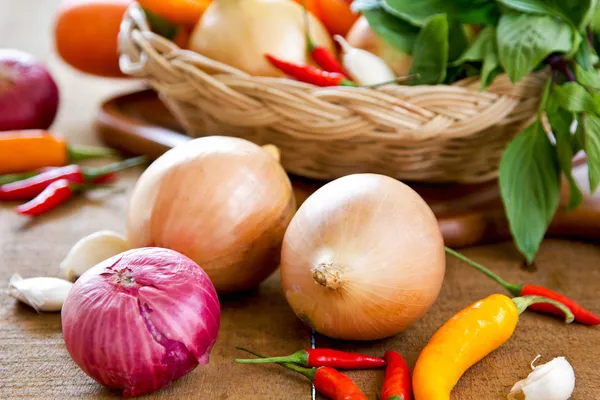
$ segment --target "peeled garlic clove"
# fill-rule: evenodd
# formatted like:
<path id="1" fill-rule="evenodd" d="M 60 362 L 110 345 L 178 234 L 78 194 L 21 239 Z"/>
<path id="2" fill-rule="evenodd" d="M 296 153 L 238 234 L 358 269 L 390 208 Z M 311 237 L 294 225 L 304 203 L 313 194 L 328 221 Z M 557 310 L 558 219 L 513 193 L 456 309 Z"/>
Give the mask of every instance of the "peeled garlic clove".
<path id="1" fill-rule="evenodd" d="M 508 400 L 568 400 L 573 392 L 575 384 L 575 377 L 573 369 L 569 362 L 563 357 L 558 357 L 545 364 L 533 368 L 533 370 L 526 379 L 520 381 L 515 384 L 508 395 Z"/>
<path id="2" fill-rule="evenodd" d="M 69 291 L 73 285 L 72 283 L 62 279 L 50 277 L 40 277 L 24 279 L 19 275 L 15 274 L 10 278 L 9 285 L 9 295 L 30 306 L 39 312 L 44 311 L 49 312 L 60 311 Z"/>
<path id="3" fill-rule="evenodd" d="M 70 281 L 74 281 L 86 271 L 101 262 L 113 256 L 131 249 L 125 237 L 113 231 L 103 230 L 91 234 L 81 239 L 74 245 L 60 265 L 61 275 Z"/>
<path id="4" fill-rule="evenodd" d="M 393 72 L 383 59 L 367 51 L 350 46 L 345 39 L 338 35 L 333 38 L 341 45 L 343 52 L 342 59 L 344 67 L 358 85 L 376 85 L 392 81 L 396 78 Z"/>

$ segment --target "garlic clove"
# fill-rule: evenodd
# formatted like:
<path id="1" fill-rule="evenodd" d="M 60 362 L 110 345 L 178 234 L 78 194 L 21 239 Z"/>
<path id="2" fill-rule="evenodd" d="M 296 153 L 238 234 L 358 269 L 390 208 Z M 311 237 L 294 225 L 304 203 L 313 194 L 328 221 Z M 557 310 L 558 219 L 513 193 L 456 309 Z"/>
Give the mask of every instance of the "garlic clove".
<path id="1" fill-rule="evenodd" d="M 358 85 L 376 85 L 392 81 L 396 78 L 393 72 L 383 59 L 368 51 L 352 47 L 348 43 L 343 37 L 337 35 L 333 38 L 341 45 L 343 53 L 342 58 L 344 67 Z"/>
<path id="2" fill-rule="evenodd" d="M 526 379 L 521 380 L 515 384 L 508 395 L 508 400 L 568 400 L 573 392 L 575 384 L 575 377 L 573 369 L 569 362 L 563 357 L 558 357 L 545 364 L 535 367 L 532 366 L 533 370 Z"/>
<path id="3" fill-rule="evenodd" d="M 37 311 L 53 312 L 60 311 L 69 291 L 73 285 L 72 283 L 62 279 L 50 277 L 39 277 L 24 279 L 19 275 L 15 274 L 9 279 L 9 295 L 14 298 L 32 307 Z"/>
<path id="4" fill-rule="evenodd" d="M 102 230 L 91 234 L 79 240 L 71 249 L 60 265 L 61 275 L 69 281 L 74 281 L 86 271 L 103 261 L 111 257 L 131 249 L 130 246 L 124 236 L 112 231 L 106 230 Z"/>

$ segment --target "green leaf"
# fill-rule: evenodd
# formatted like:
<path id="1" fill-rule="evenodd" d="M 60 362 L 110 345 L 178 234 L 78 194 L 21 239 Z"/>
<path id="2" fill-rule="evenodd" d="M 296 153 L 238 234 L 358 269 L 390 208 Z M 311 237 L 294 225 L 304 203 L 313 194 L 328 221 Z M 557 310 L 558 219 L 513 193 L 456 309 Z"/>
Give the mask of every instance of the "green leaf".
<path id="1" fill-rule="evenodd" d="M 583 31 L 590 21 L 594 13 L 598 0 L 498 0 L 498 2 L 514 10 L 532 14 L 549 15 L 560 18 L 576 27 L 579 30 Z"/>
<path id="2" fill-rule="evenodd" d="M 178 30 L 178 26 L 174 24 L 160 16 L 154 13 L 149 10 L 143 8 L 144 13 L 152 31 L 167 39 L 172 40 L 176 37 Z"/>
<path id="3" fill-rule="evenodd" d="M 577 113 L 582 112 L 589 112 L 594 113 L 600 110 L 600 96 L 594 94 L 590 94 L 583 86 L 576 82 L 568 82 L 562 85 L 555 85 L 553 88 L 553 94 L 559 106 L 569 111 Z"/>
<path id="4" fill-rule="evenodd" d="M 451 61 L 455 60 L 469 47 L 469 42 L 463 25 L 455 21 L 449 21 L 449 37 L 448 60 Z"/>
<path id="5" fill-rule="evenodd" d="M 488 26 L 481 31 L 475 40 L 471 45 L 457 60 L 452 63 L 454 66 L 462 64 L 466 62 L 473 61 L 483 61 L 485 57 L 487 48 L 488 46 L 488 42 L 496 40 L 495 33 L 495 28 L 492 26 Z"/>
<path id="6" fill-rule="evenodd" d="M 426 24 L 429 18 L 437 14 L 443 14 L 450 11 L 450 3 L 446 1 L 442 0 L 382 0 L 382 7 L 388 12 L 416 26 L 422 27 Z"/>
<path id="7" fill-rule="evenodd" d="M 536 67 L 549 55 L 554 52 L 567 52 L 571 49 L 572 41 L 572 31 L 569 26 L 549 16 L 539 16 L 511 13 L 506 13 L 501 17 L 497 30 L 497 44 L 501 64 L 514 84 Z"/>
<path id="8" fill-rule="evenodd" d="M 577 183 L 572 174 L 572 170 L 573 150 L 571 144 L 571 125 L 576 116 L 575 114 L 559 108 L 553 110 L 549 106 L 547 116 L 551 126 L 556 142 L 555 146 L 558 158 L 559 164 L 570 186 L 570 200 L 567 209 L 572 210 L 578 207 L 581 203 L 583 199 L 582 193 Z"/>
<path id="9" fill-rule="evenodd" d="M 588 170 L 591 194 L 595 192 L 600 182 L 600 117 L 596 115 L 586 115 L 585 120 L 585 149 L 588 160 Z"/>
<path id="10" fill-rule="evenodd" d="M 380 8 L 375 9 L 363 10 L 361 11 L 373 31 L 387 43 L 391 46 L 407 54 L 411 55 L 419 32 L 419 29 L 391 15 Z"/>
<path id="11" fill-rule="evenodd" d="M 446 69 L 448 61 L 448 22 L 445 14 L 439 14 L 429 19 L 429 20 L 421 30 L 417 38 L 413 54 L 413 60 L 409 74 L 418 74 L 418 78 L 411 81 L 411 84 L 436 84 L 444 81 L 446 74 Z"/>
<path id="12" fill-rule="evenodd" d="M 594 60 L 593 62 L 594 55 L 591 50 L 586 39 L 582 38 L 579 45 L 576 53 L 575 54 L 576 67 L 585 70 L 590 70 L 593 68 Z"/>
<path id="13" fill-rule="evenodd" d="M 555 151 L 542 128 L 540 122 L 536 120 L 509 144 L 502 156 L 499 173 L 499 180 L 501 193 L 509 223 L 511 232 L 518 248 L 531 264 L 559 203 L 560 187 L 560 169 Z"/>
<path id="14" fill-rule="evenodd" d="M 495 78 L 502 70 L 500 67 L 496 47 L 496 40 L 488 42 L 488 48 L 484 60 L 482 69 L 481 76 L 482 89 L 487 89 L 491 84 Z"/>
<path id="15" fill-rule="evenodd" d="M 495 1 L 490 1 L 484 0 L 479 2 L 475 1 L 469 2 L 461 7 L 460 4 L 455 4 L 454 10 L 452 13 L 452 17 L 464 24 L 472 24 L 485 26 L 496 25 L 500 16 L 500 11 Z"/>
<path id="16" fill-rule="evenodd" d="M 572 150 L 573 154 L 577 154 L 581 150 L 585 149 L 585 134 L 586 136 L 585 128 L 585 124 L 584 120 L 585 114 L 579 114 L 577 122 L 577 127 L 574 134 L 571 138 L 571 142 Z"/>
<path id="17" fill-rule="evenodd" d="M 592 16 L 590 22 L 590 27 L 592 31 L 596 33 L 600 32 L 600 6 L 598 5 L 597 5 L 592 14 Z"/>
<path id="18" fill-rule="evenodd" d="M 577 81 L 580 85 L 595 89 L 600 89 L 600 74 L 595 70 L 586 71 L 581 67 L 579 65 L 575 65 L 575 73 Z"/>

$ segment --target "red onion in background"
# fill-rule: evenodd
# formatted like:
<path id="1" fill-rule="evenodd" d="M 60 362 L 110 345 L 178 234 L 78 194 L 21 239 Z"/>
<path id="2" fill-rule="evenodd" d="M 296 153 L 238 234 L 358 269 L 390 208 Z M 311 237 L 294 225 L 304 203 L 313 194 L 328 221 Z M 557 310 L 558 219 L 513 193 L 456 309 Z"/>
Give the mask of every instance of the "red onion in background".
<path id="1" fill-rule="evenodd" d="M 50 127 L 57 113 L 59 102 L 59 90 L 54 80 L 46 68 L 31 55 L 21 51 L 9 49 L 0 49 L 0 131 L 32 129 L 46 129 Z"/>
<path id="2" fill-rule="evenodd" d="M 81 275 L 69 293 L 62 309 L 62 329 L 67 348 L 72 358 L 83 371 L 105 387 L 124 390 L 123 397 L 131 397 L 156 391 L 188 373 L 198 365 L 208 363 L 209 354 L 216 340 L 220 322 L 220 307 L 215 289 L 205 272 L 190 259 L 172 250 L 151 247 L 131 250 L 107 259 Z"/>

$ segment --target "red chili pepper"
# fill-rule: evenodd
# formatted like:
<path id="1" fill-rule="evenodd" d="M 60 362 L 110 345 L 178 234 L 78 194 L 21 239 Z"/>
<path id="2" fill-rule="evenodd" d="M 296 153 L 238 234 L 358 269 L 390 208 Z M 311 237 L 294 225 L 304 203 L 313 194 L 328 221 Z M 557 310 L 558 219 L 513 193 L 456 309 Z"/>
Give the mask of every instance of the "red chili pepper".
<path id="1" fill-rule="evenodd" d="M 65 179 L 70 182 L 79 184 L 88 183 L 105 183 L 110 182 L 115 179 L 114 172 L 143 163 L 148 159 L 144 156 L 142 156 L 111 164 L 103 167 L 95 168 L 83 168 L 76 164 L 55 168 L 49 168 L 35 176 L 26 179 L 5 184 L 0 186 L 0 201 L 24 201 L 32 199 L 43 191 L 48 185 L 61 179 Z"/>
<path id="2" fill-rule="evenodd" d="M 331 349 L 310 349 L 299 351 L 289 356 L 264 358 L 260 359 L 237 359 L 236 362 L 253 364 L 264 363 L 273 363 L 288 362 L 298 364 L 305 367 L 320 367 L 324 366 L 343 369 L 358 369 L 381 368 L 385 367 L 386 361 L 382 358 L 362 354 L 345 352 Z"/>
<path id="3" fill-rule="evenodd" d="M 51 183 L 36 197 L 32 200 L 16 208 L 16 212 L 22 215 L 33 216 L 37 216 L 45 213 L 55 208 L 69 200 L 72 196 L 74 192 L 70 181 L 66 179 L 61 179 Z"/>
<path id="4" fill-rule="evenodd" d="M 264 55 L 272 65 L 291 77 L 303 82 L 312 84 L 323 87 L 338 86 L 356 86 L 353 82 L 349 81 L 344 75 L 340 73 L 324 71 L 309 65 L 300 65 L 281 60 L 269 54 Z"/>
<path id="5" fill-rule="evenodd" d="M 507 282 L 491 271 L 483 266 L 458 253 L 453 250 L 446 247 L 447 252 L 464 261 L 474 268 L 478 270 L 494 280 L 515 296 L 537 295 L 549 298 L 557 301 L 568 307 L 574 315 L 576 321 L 582 324 L 591 326 L 600 325 L 600 317 L 579 305 L 573 300 L 550 289 L 539 286 L 527 284 L 515 284 Z M 560 315 L 565 315 L 559 309 L 552 305 L 539 303 L 528 307 L 533 310 L 543 312 Z"/>
<path id="6" fill-rule="evenodd" d="M 412 386 L 410 370 L 405 360 L 399 353 L 392 351 L 387 351 L 384 356 L 387 363 L 385 378 L 382 390 L 382 400 L 412 400 Z"/>
<path id="7" fill-rule="evenodd" d="M 358 386 L 347 376 L 330 367 L 306 368 L 292 363 L 282 362 L 278 362 L 278 364 L 303 375 L 309 379 L 313 383 L 316 390 L 324 396 L 332 400 L 365 400 L 367 399 Z M 262 358 L 268 358 L 259 353 L 240 347 L 237 348 Z"/>
<path id="8" fill-rule="evenodd" d="M 319 67 L 326 71 L 331 72 L 339 73 L 345 76 L 349 80 L 353 80 L 344 69 L 335 56 L 326 48 L 315 43 L 310 35 L 308 11 L 306 7 L 305 0 L 303 0 L 304 16 L 304 21 L 308 51 L 313 59 Z"/>

